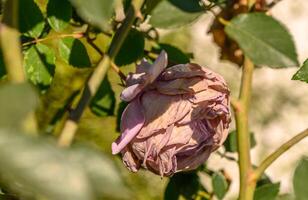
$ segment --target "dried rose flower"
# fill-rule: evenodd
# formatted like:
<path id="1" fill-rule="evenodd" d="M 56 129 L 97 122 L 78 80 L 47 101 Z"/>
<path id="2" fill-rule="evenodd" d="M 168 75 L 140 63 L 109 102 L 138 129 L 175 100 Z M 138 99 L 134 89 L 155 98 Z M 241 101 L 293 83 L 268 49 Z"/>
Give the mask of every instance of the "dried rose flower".
<path id="1" fill-rule="evenodd" d="M 193 170 L 206 161 L 211 153 L 219 147 L 227 137 L 230 120 L 229 90 L 223 78 L 217 74 L 208 69 L 203 68 L 196 64 L 189 63 L 176 65 L 166 69 L 167 63 L 167 54 L 163 51 L 151 66 L 145 59 L 137 67 L 136 73 L 129 75 L 127 79 L 127 88 L 125 88 L 121 95 L 122 100 L 130 102 L 122 115 L 121 124 L 121 135 L 112 145 L 112 150 L 113 154 L 122 153 L 124 163 L 129 170 L 135 172 L 142 167 L 162 176 L 169 176 L 177 172 L 182 171 Z"/>

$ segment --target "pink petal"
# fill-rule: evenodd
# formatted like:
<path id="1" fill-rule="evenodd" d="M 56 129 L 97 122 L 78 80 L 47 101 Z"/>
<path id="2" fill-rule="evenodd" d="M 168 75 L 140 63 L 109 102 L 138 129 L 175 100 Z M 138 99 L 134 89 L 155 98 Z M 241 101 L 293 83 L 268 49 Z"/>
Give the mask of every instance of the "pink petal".
<path id="1" fill-rule="evenodd" d="M 128 102 L 132 100 L 144 89 L 145 85 L 143 84 L 135 84 L 125 88 L 122 92 L 120 96 L 121 100 Z"/>
<path id="2" fill-rule="evenodd" d="M 178 121 L 182 118 L 189 112 L 190 108 L 190 102 L 183 99 L 182 95 L 173 95 L 175 96 L 162 95 L 157 92 L 153 91 L 149 91 L 143 95 L 142 100 L 142 105 L 145 110 L 144 112 L 145 116 L 145 123 L 143 127 L 137 137 L 140 138 L 144 138 L 149 136 L 161 130 L 162 129 L 166 129 L 169 125 L 174 123 Z"/>
<path id="3" fill-rule="evenodd" d="M 172 80 L 182 78 L 200 77 L 204 77 L 205 73 L 201 68 L 199 65 L 191 64 L 193 63 L 190 63 L 186 64 L 181 64 L 173 66 L 167 69 L 161 74 L 160 79 L 163 80 Z"/>
<path id="4" fill-rule="evenodd" d="M 140 166 L 140 162 L 136 157 L 134 154 L 129 148 L 126 147 L 123 149 L 122 156 L 123 154 L 122 158 L 123 162 L 128 169 L 133 172 L 137 172 L 139 170 Z"/>
<path id="5" fill-rule="evenodd" d="M 142 127 L 145 121 L 145 120 L 142 108 L 140 104 L 140 102 L 139 97 L 128 104 L 122 115 L 121 122 L 121 131 L 122 133 L 114 143 L 112 143 L 112 153 L 115 154 L 119 153 L 138 133 Z"/>
<path id="6" fill-rule="evenodd" d="M 167 53 L 163 50 L 157 58 L 154 63 L 153 63 L 148 71 L 149 78 L 149 82 L 151 83 L 156 80 L 156 79 L 167 66 L 168 59 L 167 57 Z"/>

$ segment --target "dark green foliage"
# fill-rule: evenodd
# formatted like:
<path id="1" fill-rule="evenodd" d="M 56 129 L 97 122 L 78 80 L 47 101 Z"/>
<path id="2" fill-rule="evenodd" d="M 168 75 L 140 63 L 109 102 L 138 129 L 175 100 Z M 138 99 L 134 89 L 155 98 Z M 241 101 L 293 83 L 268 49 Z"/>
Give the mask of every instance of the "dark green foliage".
<path id="1" fill-rule="evenodd" d="M 47 19 L 49 24 L 54 30 L 58 32 L 62 31 L 68 26 L 68 22 L 69 22 L 72 16 L 72 8 L 68 0 L 50 0 L 48 1 L 47 10 Z"/>
<path id="2" fill-rule="evenodd" d="M 183 0 L 163 0 L 152 10 L 151 14 L 152 16 L 150 20 L 150 25 L 151 23 L 154 27 L 161 28 L 173 28 L 185 25 L 190 23 L 196 19 L 205 12 L 201 5 L 199 0 L 189 0 L 191 1 Z"/>
<path id="3" fill-rule="evenodd" d="M 66 63 L 78 68 L 91 67 L 91 63 L 86 49 L 82 42 L 78 39 L 77 39 L 70 37 L 68 38 L 64 38 L 59 41 L 59 53 L 61 57 L 62 58 L 63 58 Z"/>
<path id="4" fill-rule="evenodd" d="M 6 74 L 6 72 L 4 60 L 1 48 L 0 50 L 0 79 L 4 77 Z"/>
<path id="5" fill-rule="evenodd" d="M 257 188 L 256 189 L 254 196 L 254 200 L 275 200 L 279 192 L 280 183 L 275 183 L 271 184 L 266 184 L 261 186 Z"/>
<path id="6" fill-rule="evenodd" d="M 234 130 L 230 132 L 225 142 L 224 143 L 225 150 L 228 152 L 237 152 L 237 135 L 236 130 Z M 256 144 L 256 141 L 254 135 L 254 133 L 252 132 L 250 132 L 250 144 L 252 149 Z"/>
<path id="7" fill-rule="evenodd" d="M 166 51 L 168 55 L 169 65 L 172 65 L 184 63 L 189 63 L 190 59 L 189 55 L 185 53 L 176 47 L 169 44 L 161 43 L 160 43 L 158 47 L 159 48 L 155 48 L 152 50 L 158 54 L 159 54 L 161 50 L 165 50 Z"/>
<path id="8" fill-rule="evenodd" d="M 93 98 L 90 104 L 90 109 L 91 107 L 92 112 L 99 116 L 103 116 L 112 115 L 114 114 L 115 104 L 116 99 L 115 98 L 115 94 L 112 89 L 110 83 L 107 76 L 105 78 L 99 88 L 97 93 L 96 94 Z"/>
<path id="9" fill-rule="evenodd" d="M 164 200 L 176 200 L 180 198 L 180 196 L 181 196 L 188 200 L 190 199 L 194 199 L 197 193 L 200 189 L 203 189 L 199 181 L 199 176 L 195 173 L 178 173 L 171 177 L 165 191 Z"/>
<path id="10" fill-rule="evenodd" d="M 36 3 L 32 0 L 21 0 L 23 1 L 19 1 L 19 26 L 20 32 L 29 37 L 38 38 L 41 34 L 44 28 L 45 24 L 45 22 L 42 14 L 39 8 Z"/>
<path id="11" fill-rule="evenodd" d="M 119 52 L 115 58 L 115 63 L 120 66 L 122 65 L 126 65 L 134 62 L 143 57 L 144 47 L 145 44 L 144 37 L 143 33 L 135 29 L 132 29 L 129 33 L 122 46 Z"/>

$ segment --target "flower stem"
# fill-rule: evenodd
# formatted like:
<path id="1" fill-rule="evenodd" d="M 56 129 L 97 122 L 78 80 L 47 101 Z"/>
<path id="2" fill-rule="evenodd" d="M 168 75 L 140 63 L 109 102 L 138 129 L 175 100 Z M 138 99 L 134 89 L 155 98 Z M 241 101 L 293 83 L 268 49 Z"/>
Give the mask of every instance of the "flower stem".
<path id="1" fill-rule="evenodd" d="M 133 0 L 132 4 L 124 21 L 122 25 L 115 34 L 110 45 L 108 52 L 104 55 L 102 59 L 90 77 L 85 87 L 82 95 L 80 99 L 76 108 L 70 112 L 68 119 L 65 123 L 62 131 L 58 141 L 59 146 L 69 146 L 71 143 L 74 137 L 78 127 L 78 122 L 80 119 L 84 110 L 89 103 L 92 96 L 96 93 L 98 89 L 100 84 L 103 80 L 111 63 L 119 51 L 133 24 L 135 20 L 140 14 L 140 9 L 143 4 L 143 0 Z"/>
<path id="2" fill-rule="evenodd" d="M 16 83 L 21 83 L 25 81 L 25 77 L 22 62 L 21 46 L 20 45 L 18 27 L 18 6 L 19 0 L 12 0 L 10 1 L 6 1 L 5 4 L 3 22 L 0 26 L 0 35 L 2 51 L 7 72 L 9 80 Z"/>
<path id="3" fill-rule="evenodd" d="M 237 139 L 239 159 L 240 183 L 240 189 L 239 200 L 249 200 L 253 198 L 254 187 L 249 186 L 255 184 L 250 181 L 252 170 L 250 155 L 249 127 L 248 122 L 248 117 L 251 95 L 252 79 L 253 75 L 254 65 L 246 56 L 244 63 L 242 71 L 242 76 L 240 92 L 239 99 L 237 103 L 239 109 L 234 109 L 235 115 L 237 133 L 238 135 Z"/>
<path id="4" fill-rule="evenodd" d="M 278 158 L 285 152 L 293 146 L 299 142 L 304 138 L 308 136 L 308 129 L 306 129 L 295 136 L 288 141 L 283 144 L 276 150 L 265 159 L 254 172 L 254 177 L 256 180 L 260 178 L 266 169 Z"/>

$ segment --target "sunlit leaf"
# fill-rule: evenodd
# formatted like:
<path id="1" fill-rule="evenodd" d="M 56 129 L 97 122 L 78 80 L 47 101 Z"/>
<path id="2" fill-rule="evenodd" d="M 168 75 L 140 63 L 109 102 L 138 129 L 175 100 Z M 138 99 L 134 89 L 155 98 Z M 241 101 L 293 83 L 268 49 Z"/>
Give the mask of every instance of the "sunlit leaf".
<path id="1" fill-rule="evenodd" d="M 212 174 L 212 182 L 213 190 L 218 199 L 223 199 L 225 195 L 228 190 L 228 184 L 225 177 L 219 172 Z"/>
<path id="2" fill-rule="evenodd" d="M 276 183 L 272 184 L 266 184 L 261 186 L 257 188 L 254 194 L 254 200 L 275 200 L 279 192 L 280 184 L 281 183 Z"/>
<path id="3" fill-rule="evenodd" d="M 15 84 L 13 85 L 4 85 L 0 87 L 0 128 L 18 128 L 21 123 L 30 111 L 33 111 L 37 104 L 37 98 L 35 93 L 31 86 L 27 84 Z"/>
<path id="4" fill-rule="evenodd" d="M 31 81 L 33 83 L 38 86 L 42 89 L 44 89 L 48 88 L 51 83 L 52 82 L 55 71 L 55 54 L 54 50 L 45 45 L 39 43 L 33 46 L 32 46 L 24 52 L 24 65 L 27 76 Z"/>
<path id="5" fill-rule="evenodd" d="M 196 19 L 205 12 L 201 5 L 199 0 L 189 0 L 191 1 L 183 0 L 163 0 L 152 10 L 151 14 L 150 23 L 151 24 L 155 27 L 160 28 L 173 28 L 185 25 L 190 23 Z"/>
<path id="6" fill-rule="evenodd" d="M 112 115 L 114 114 L 115 104 L 115 95 L 111 87 L 111 86 L 107 76 L 103 81 L 98 90 L 96 94 L 93 98 L 90 104 L 90 109 L 91 107 L 92 112 L 99 116 L 103 116 Z"/>
<path id="7" fill-rule="evenodd" d="M 59 52 L 60 56 L 64 59 L 65 62 L 75 67 L 81 68 L 86 67 L 91 67 L 91 63 L 86 49 L 82 42 L 80 40 L 73 38 L 64 38 L 59 41 Z"/>
<path id="8" fill-rule="evenodd" d="M 45 25 L 45 22 L 42 14 L 39 8 L 36 3 L 32 0 L 22 0 L 20 1 L 19 2 L 19 26 L 20 32 L 29 37 L 33 37 L 35 38 L 39 37 L 43 30 Z"/>
<path id="9" fill-rule="evenodd" d="M 79 15 L 86 21 L 93 25 L 97 26 L 103 30 L 109 29 L 109 22 L 112 16 L 114 7 L 114 0 L 86 0 L 88 1 L 80 0 L 69 0 L 76 9 Z"/>
<path id="10" fill-rule="evenodd" d="M 53 29 L 58 32 L 62 31 L 63 30 L 67 27 L 68 23 L 70 20 L 72 16 L 72 8 L 68 0 L 50 0 L 48 1 L 47 10 L 47 17 L 48 22 Z"/>
<path id="11" fill-rule="evenodd" d="M 292 80 L 298 80 L 303 81 L 307 83 L 308 83 L 308 59 L 307 59 L 298 71 L 293 75 Z"/>
<path id="12" fill-rule="evenodd" d="M 298 66 L 297 56 L 295 46 L 292 37 L 286 28 L 280 23 L 272 17 L 261 13 L 252 13 L 248 14 L 242 14 L 238 16 L 231 20 L 225 28 L 225 30 L 230 37 L 236 41 L 247 56 L 252 60 L 254 64 L 261 66 L 266 66 L 274 68 L 281 68 L 285 67 Z"/>
<path id="13" fill-rule="evenodd" d="M 134 62 L 141 58 L 142 58 L 144 50 L 145 41 L 144 40 L 144 34 L 141 32 L 135 29 L 132 29 L 129 33 L 124 42 L 119 52 L 115 58 L 115 63 L 118 65 L 126 65 Z"/>
<path id="14" fill-rule="evenodd" d="M 294 191 L 296 198 L 296 200 L 306 200 L 308 196 L 308 192 L 307 188 L 308 182 L 308 158 L 306 157 L 305 157 L 301 159 L 294 173 L 293 181 L 293 185 Z"/>

